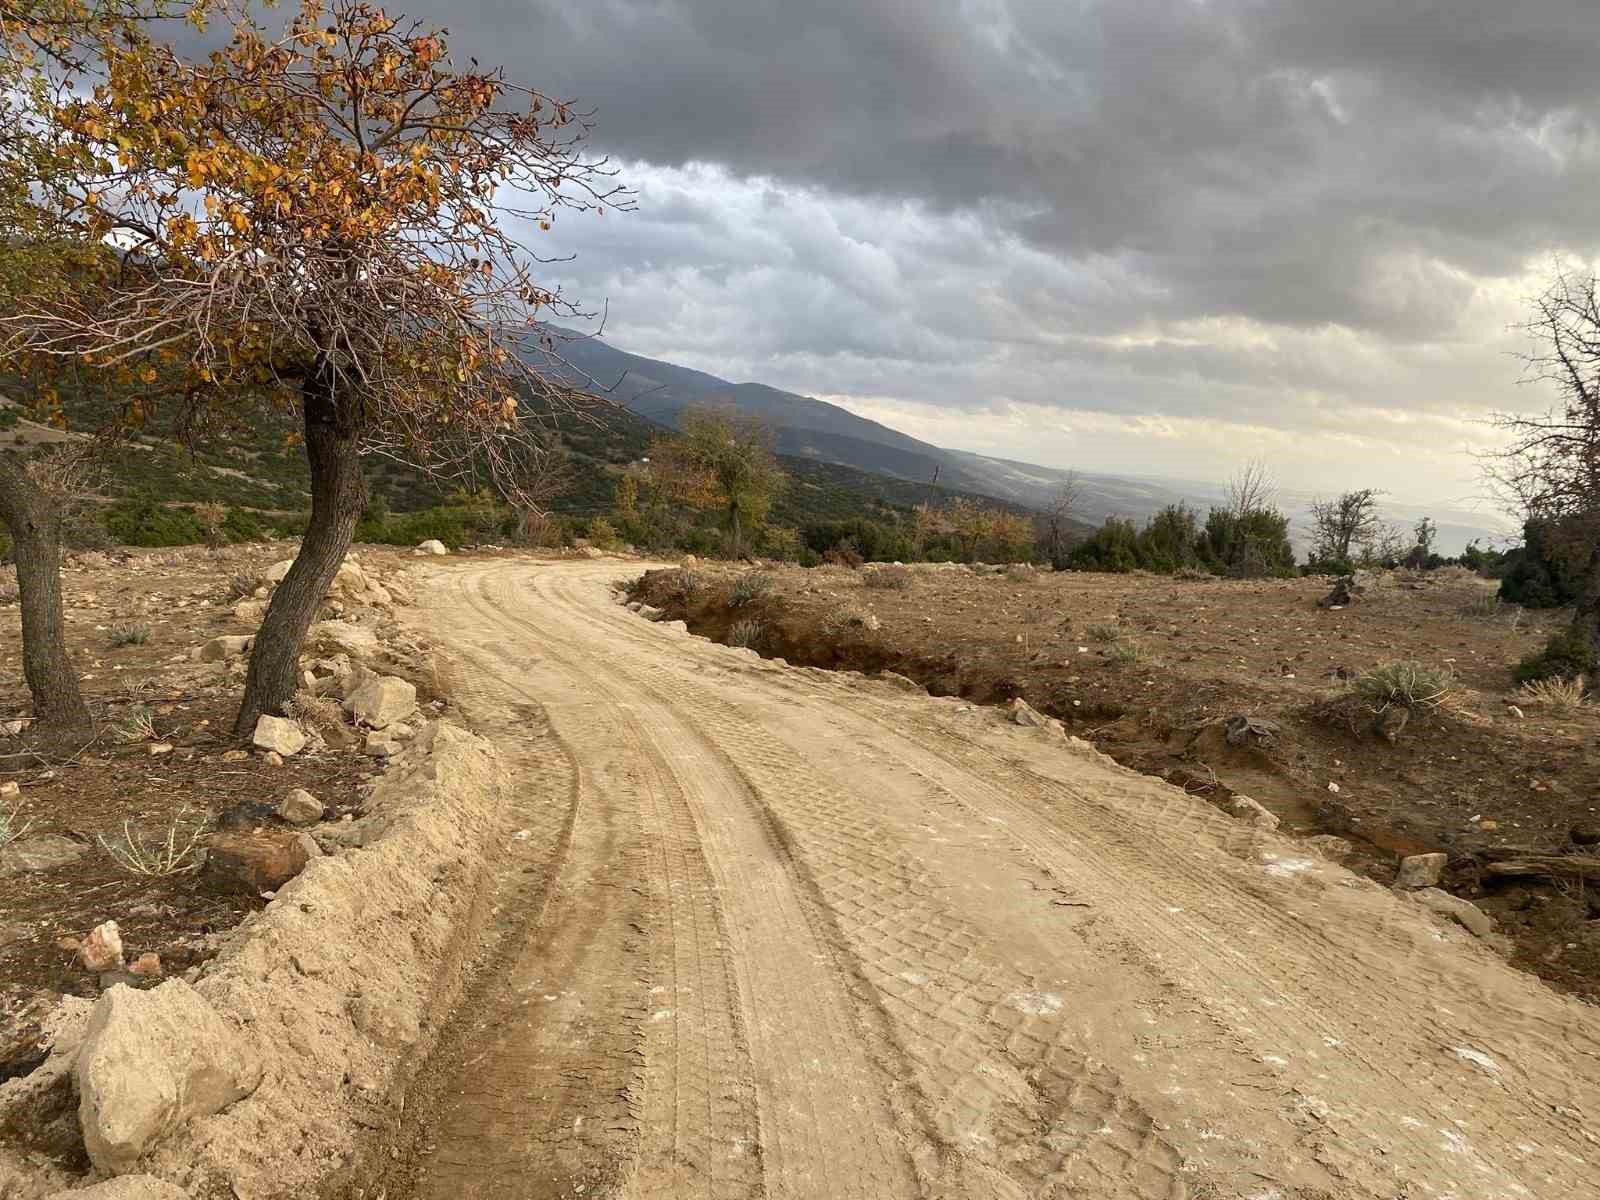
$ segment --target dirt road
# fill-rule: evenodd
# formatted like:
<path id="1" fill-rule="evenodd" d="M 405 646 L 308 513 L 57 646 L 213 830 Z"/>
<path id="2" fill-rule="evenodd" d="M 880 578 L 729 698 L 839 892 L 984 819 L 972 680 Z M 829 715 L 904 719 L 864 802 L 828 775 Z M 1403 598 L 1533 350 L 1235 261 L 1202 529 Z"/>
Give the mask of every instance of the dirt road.
<path id="1" fill-rule="evenodd" d="M 416 1197 L 843 1198 L 955 1197 L 1550 1198 L 1595 1195 L 1600 1148 L 1600 1012 L 1556 995 L 1412 902 L 1050 732 L 1011 726 L 999 713 L 849 675 L 792 669 L 643 620 L 615 603 L 608 585 L 638 568 L 612 561 L 554 564 L 502 561 L 435 568 L 425 619 L 462 664 L 457 689 L 470 716 L 502 741 L 523 779 L 521 827 L 507 838 L 527 935 L 433 1070 L 438 1083 L 410 1189 Z"/>

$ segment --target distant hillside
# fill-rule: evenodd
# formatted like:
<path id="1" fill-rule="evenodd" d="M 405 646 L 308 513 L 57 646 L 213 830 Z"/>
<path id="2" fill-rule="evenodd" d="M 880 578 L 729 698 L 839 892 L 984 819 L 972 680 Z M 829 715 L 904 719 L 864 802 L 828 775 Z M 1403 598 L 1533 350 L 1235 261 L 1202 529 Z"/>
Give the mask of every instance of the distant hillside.
<path id="1" fill-rule="evenodd" d="M 700 371 L 624 352 L 598 339 L 574 335 L 557 346 L 562 358 L 614 401 L 654 421 L 674 425 L 687 407 L 728 405 L 771 426 L 779 453 L 921 484 L 935 480 L 944 487 L 1033 509 L 1045 508 L 1069 471 L 932 445 L 832 404 L 756 383 L 734 383 Z M 1221 497 L 1222 479 L 1206 482 L 1077 471 L 1081 499 L 1076 515 L 1094 525 L 1113 515 L 1141 519 L 1180 500 L 1203 510 Z M 1513 531 L 1501 518 L 1448 503 L 1430 507 L 1393 503 L 1386 505 L 1385 519 L 1409 525 L 1420 515 L 1430 515 L 1439 525 L 1437 548 L 1444 554 L 1458 554 L 1470 540 L 1493 541 Z M 1309 540 L 1309 493 L 1284 491 L 1278 499 L 1291 520 L 1295 543 L 1303 553 Z"/>

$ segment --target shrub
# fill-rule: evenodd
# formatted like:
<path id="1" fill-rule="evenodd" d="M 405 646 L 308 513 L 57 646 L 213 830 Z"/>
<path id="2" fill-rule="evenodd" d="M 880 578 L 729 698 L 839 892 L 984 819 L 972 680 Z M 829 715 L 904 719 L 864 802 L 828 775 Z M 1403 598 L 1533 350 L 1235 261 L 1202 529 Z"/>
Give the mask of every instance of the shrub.
<path id="1" fill-rule="evenodd" d="M 1111 644 L 1107 652 L 1110 661 L 1119 665 L 1130 665 L 1143 661 L 1146 656 L 1143 648 L 1134 642 L 1120 640 Z"/>
<path id="2" fill-rule="evenodd" d="M 1117 625 L 1100 623 L 1089 626 L 1086 631 L 1086 635 L 1090 640 L 1104 643 L 1117 642 L 1121 636 L 1121 630 Z"/>
<path id="3" fill-rule="evenodd" d="M 1355 571 L 1355 565 L 1350 559 L 1332 558 L 1321 558 L 1306 563 L 1302 569 L 1303 574 L 1309 576 L 1322 575 L 1340 577 L 1352 575 Z"/>
<path id="4" fill-rule="evenodd" d="M 773 588 L 775 582 L 771 576 L 760 572 L 747 572 L 736 581 L 728 602 L 730 608 L 744 607 L 767 595 Z"/>
<path id="5" fill-rule="evenodd" d="M 1448 670 L 1430 667 L 1414 660 L 1382 664 L 1359 676 L 1354 683 L 1354 689 L 1372 712 L 1380 713 L 1393 706 L 1402 706 L 1412 710 L 1430 711 L 1439 707 L 1448 700 L 1454 689 L 1454 677 Z"/>
<path id="6" fill-rule="evenodd" d="M 1597 666 L 1595 651 L 1587 637 L 1582 632 L 1566 629 L 1551 635 L 1543 650 L 1525 657 L 1514 670 L 1514 678 L 1519 683 L 1527 683 L 1550 678 L 1570 679 L 1591 674 Z"/>
<path id="7" fill-rule="evenodd" d="M 246 509 L 230 508 L 222 521 L 222 529 L 228 541 L 235 544 L 264 540 L 268 535 L 268 531 L 259 514 Z"/>
<path id="8" fill-rule="evenodd" d="M 131 645 L 142 645 L 148 642 L 152 629 L 147 625 L 141 623 L 113 627 L 110 633 L 110 640 L 113 647 L 121 647 Z"/>
<path id="9" fill-rule="evenodd" d="M 204 540 L 204 532 L 199 520 L 190 509 L 163 506 L 151 499 L 119 502 L 106 510 L 103 519 L 105 527 L 116 542 L 123 545 L 145 547 L 167 547 L 198 544 Z"/>
<path id="10" fill-rule="evenodd" d="M 594 547 L 607 550 L 615 548 L 619 543 L 617 531 L 610 521 L 603 517 L 595 517 L 589 522 L 587 535 L 589 541 Z"/>
<path id="11" fill-rule="evenodd" d="M 197 847 L 205 822 L 200 819 L 185 829 L 185 811 L 180 811 L 166 828 L 164 835 L 146 838 L 134 832 L 125 820 L 121 838 L 108 839 L 100 834 L 97 839 L 102 847 L 123 870 L 131 874 L 153 877 L 164 877 L 196 870 L 200 865 Z"/>
<path id="12" fill-rule="evenodd" d="M 60 535 L 62 545 L 70 551 L 102 551 L 112 548 L 115 542 L 99 514 L 80 505 L 73 505 L 62 515 Z"/>
<path id="13" fill-rule="evenodd" d="M 1551 677 L 1525 682 L 1519 690 L 1519 695 L 1524 703 L 1540 705 L 1558 712 L 1567 712 L 1585 704 L 1586 679 L 1580 675 L 1569 678 Z"/>
<path id="14" fill-rule="evenodd" d="M 764 632 L 764 626 L 760 621 L 753 619 L 744 619 L 731 624 L 726 639 L 728 645 L 741 648 L 752 648 L 757 645 Z"/>
<path id="15" fill-rule="evenodd" d="M 915 573 L 905 566 L 887 565 L 878 567 L 863 572 L 861 582 L 864 587 L 882 590 L 908 590 L 913 584 Z"/>
<path id="16" fill-rule="evenodd" d="M 232 575 L 225 586 L 224 593 L 224 602 L 230 604 L 243 599 L 251 597 L 262 584 L 261 579 L 250 573 L 240 572 Z"/>

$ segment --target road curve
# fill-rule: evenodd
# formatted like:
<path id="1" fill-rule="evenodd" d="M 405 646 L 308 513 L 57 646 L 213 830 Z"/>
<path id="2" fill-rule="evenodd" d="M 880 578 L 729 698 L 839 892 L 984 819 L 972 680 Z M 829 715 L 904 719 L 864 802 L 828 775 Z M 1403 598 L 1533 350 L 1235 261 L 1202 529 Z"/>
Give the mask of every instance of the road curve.
<path id="1" fill-rule="evenodd" d="M 420 620 L 456 661 L 457 692 L 470 719 L 501 744 L 522 781 L 517 868 L 540 883 L 527 937 L 450 1061 L 411 1191 L 420 1200 L 481 1197 L 776 1198 L 798 1200 L 1021 1197 L 1488 1200 L 1593 1195 L 1600 1152 L 1600 1012 L 1555 994 L 1410 901 L 1054 733 L 1011 726 L 996 712 L 850 675 L 787 667 L 644 620 L 617 604 L 609 586 L 636 564 L 502 560 L 431 567 Z"/>

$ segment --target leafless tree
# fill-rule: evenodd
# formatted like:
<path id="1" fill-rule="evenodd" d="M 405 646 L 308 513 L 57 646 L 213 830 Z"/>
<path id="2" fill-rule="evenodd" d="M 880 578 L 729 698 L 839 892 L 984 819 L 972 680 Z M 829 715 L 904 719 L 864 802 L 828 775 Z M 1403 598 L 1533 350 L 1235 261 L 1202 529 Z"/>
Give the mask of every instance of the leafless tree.
<path id="1" fill-rule="evenodd" d="M 1312 559 L 1317 560 L 1334 560 L 1349 561 L 1353 551 L 1372 541 L 1380 531 L 1377 500 L 1380 491 L 1368 488 L 1344 493 L 1332 500 L 1318 500 L 1311 505 L 1313 537 Z"/>
<path id="2" fill-rule="evenodd" d="M 1068 564 L 1068 556 L 1076 539 L 1077 514 L 1081 506 L 1084 491 L 1077 471 L 1070 471 L 1060 482 L 1038 519 L 1039 543 L 1054 570 L 1063 570 Z"/>
<path id="3" fill-rule="evenodd" d="M 1526 380 L 1554 386 L 1560 400 L 1543 413 L 1501 412 L 1493 420 L 1506 439 L 1506 446 L 1482 460 L 1486 475 L 1511 512 L 1523 520 L 1544 522 L 1550 544 L 1577 567 L 1583 578 L 1571 628 L 1600 654 L 1600 283 L 1593 274 L 1578 274 L 1559 264 L 1553 282 L 1531 302 L 1532 315 L 1524 327 L 1535 346 L 1525 357 Z"/>
<path id="4" fill-rule="evenodd" d="M 1254 459 L 1246 462 L 1231 476 L 1225 485 L 1224 493 L 1228 510 L 1235 518 L 1242 519 L 1255 512 L 1266 509 L 1272 503 L 1277 491 L 1276 483 L 1263 460 Z"/>

